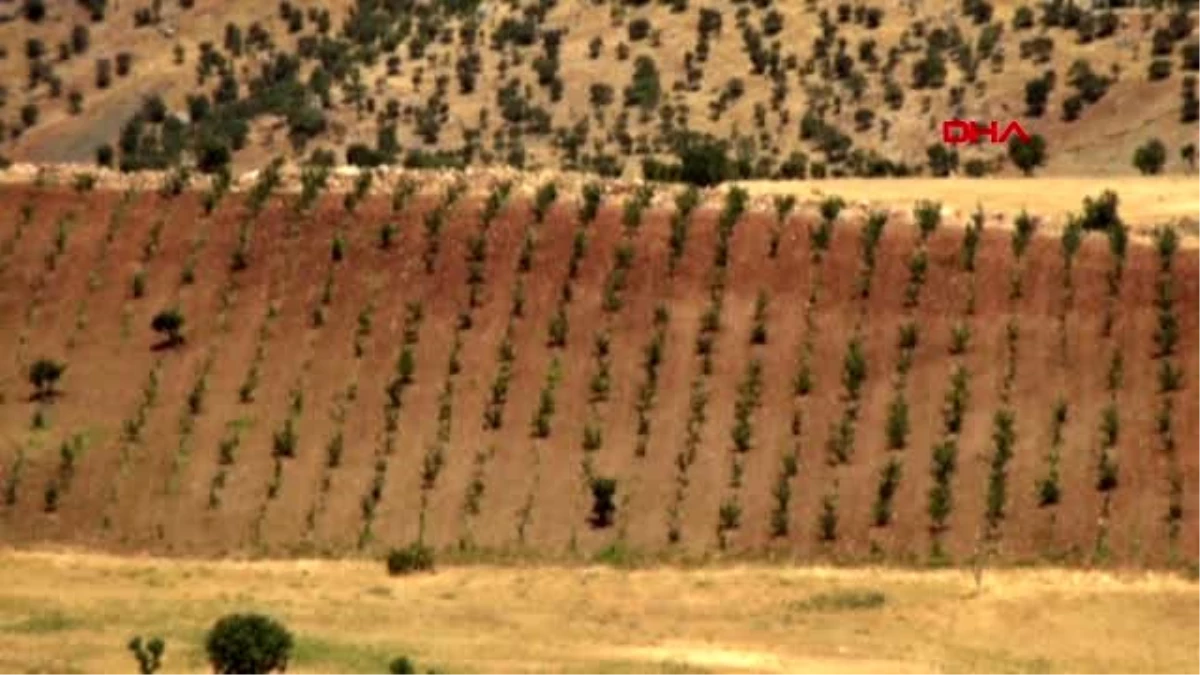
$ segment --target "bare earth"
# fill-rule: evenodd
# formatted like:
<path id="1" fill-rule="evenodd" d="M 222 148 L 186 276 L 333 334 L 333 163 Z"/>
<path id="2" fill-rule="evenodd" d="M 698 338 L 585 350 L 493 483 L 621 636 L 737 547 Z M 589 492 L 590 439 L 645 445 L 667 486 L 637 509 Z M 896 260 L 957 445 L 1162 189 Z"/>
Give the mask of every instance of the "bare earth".
<path id="1" fill-rule="evenodd" d="M 715 203 L 694 213 L 677 272 L 668 273 L 669 210 L 652 207 L 636 232 L 624 233 L 619 191 L 605 196 L 572 288 L 570 344 L 555 352 L 545 337 L 580 225 L 566 190 L 533 238 L 531 200 L 519 194 L 481 231 L 481 197 L 464 197 L 449 211 L 432 268 L 422 266 L 429 220 L 443 190 L 425 190 L 400 212 L 375 195 L 348 214 L 337 192 L 297 216 L 290 195 L 272 200 L 248 231 L 249 268 L 230 272 L 245 206 L 239 193 L 203 218 L 198 192 L 167 200 L 144 188 L 122 208 L 116 185 L 81 194 L 65 187 L 5 186 L 0 198 L 0 355 L 0 486 L 0 672 L 127 672 L 135 665 L 124 645 L 135 634 L 164 636 L 167 672 L 205 672 L 204 633 L 225 612 L 257 610 L 282 618 L 297 634 L 292 672 L 380 672 L 399 654 L 449 672 L 1196 672 L 1200 642 L 1197 583 L 1168 573 L 1015 569 L 987 572 L 978 592 L 968 570 L 832 569 L 828 562 L 882 560 L 911 567 L 933 559 L 927 511 L 932 459 L 949 372 L 953 322 L 974 327 L 970 351 L 960 359 L 973 378 L 943 555 L 964 566 L 975 556 L 1003 362 L 1016 365 L 1012 412 L 1020 422 L 996 560 L 1016 564 L 1197 569 L 1197 489 L 1197 260 L 1194 242 L 1171 269 L 1180 334 L 1175 363 L 1187 376 L 1173 395 L 1181 506 L 1170 528 L 1170 467 L 1157 439 L 1154 294 L 1161 264 L 1146 241 L 1131 245 L 1119 289 L 1107 291 L 1113 261 L 1101 234 L 1089 234 L 1068 273 L 1058 237 L 1041 230 L 1017 267 L 1009 233 L 990 223 L 1024 206 L 1039 214 L 1063 214 L 1106 187 L 1104 181 L 962 181 L 975 192 L 948 194 L 949 180 L 750 185 L 756 193 L 804 190 L 795 217 L 778 224 L 765 203 L 746 213 L 728 252 L 729 281 L 708 421 L 686 492 L 672 503 L 676 461 L 699 367 L 694 351 L 717 244 Z M 630 570 L 545 563 L 619 548 L 711 560 L 721 496 L 729 493 L 729 441 L 743 364 L 757 354 L 766 375 L 755 443 L 745 466 L 743 522 L 729 549 L 772 564 Z M 597 470 L 621 480 L 615 528 L 590 529 L 583 461 L 594 339 L 611 329 L 614 390 L 602 416 L 606 446 L 596 453 Z M 820 264 L 812 262 L 813 190 L 892 207 L 869 297 L 856 291 L 863 213 L 847 209 Z M 918 243 L 908 210 L 917 199 L 939 199 L 951 210 L 988 209 L 976 272 L 961 268 L 962 229 L 941 227 L 927 241 L 929 277 L 914 308 L 902 299 Z M 408 303 L 418 299 L 427 315 L 414 350 L 417 367 L 374 521 L 361 507 L 379 475 L 378 437 Z M 873 370 L 865 385 L 857 454 L 843 467 L 828 464 L 826 423 L 841 411 L 840 366 L 856 312 L 870 319 L 861 347 Z M 377 556 L 415 539 L 420 528 L 443 562 L 460 551 L 526 552 L 544 564 L 446 566 L 430 577 L 388 578 Z M 1120 182 L 1121 215 L 1141 228 L 1198 210 L 1194 184 L 1161 179 Z M 644 458 L 634 454 L 634 399 L 657 302 L 671 307 L 651 444 Z M 909 318 L 922 328 L 908 387 L 914 430 L 904 453 L 888 451 L 883 433 L 897 355 L 896 327 Z M 1097 446 L 1114 354 L 1122 355 L 1120 483 L 1107 506 L 1097 484 Z M 518 360 L 503 429 L 480 429 L 517 287 L 529 296 L 512 337 Z M 1043 509 L 1033 489 L 1044 468 L 1053 400 L 1070 400 L 1060 504 Z M 471 332 L 461 331 L 461 375 L 449 389 L 451 334 L 466 303 L 469 241 L 486 241 L 485 288 Z M 43 429 L 25 376 L 30 362 L 45 353 L 71 363 Z M 436 485 L 426 490 L 422 473 L 443 391 L 453 392 L 451 450 Z M 795 442 L 800 459 L 786 537 L 769 531 L 781 452 Z M 559 357 L 567 366 L 551 438 L 531 439 L 530 424 L 551 361 Z M 816 389 L 798 404 L 791 385 L 808 297 L 814 304 Z M 903 458 L 904 475 L 887 528 L 871 525 L 874 490 L 889 453 Z M 188 312 L 187 343 L 170 354 L 154 350 L 153 313 L 175 304 Z M 624 305 L 607 317 L 601 299 L 625 239 L 635 255 Z M 291 414 L 297 418 L 301 452 L 272 466 L 273 440 Z M 830 484 L 843 505 L 835 542 L 820 541 L 817 526 Z M 210 354 L 212 383 L 193 427 L 179 422 Z M 749 336 L 757 293 L 770 295 L 769 342 L 755 346 Z M 85 450 L 67 473 L 59 446 L 78 435 Z M 239 390 L 263 352 L 258 393 L 243 401 Z M 327 443 L 344 427 L 345 457 L 331 469 Z M 146 418 L 143 441 L 126 445 L 126 419 Z M 522 241 L 533 241 L 527 287 L 519 275 Z M 328 320 L 314 327 L 313 311 L 332 284 Z M 1020 351 L 1005 355 L 1006 330 L 1020 321 Z M 330 413 L 349 389 L 356 393 L 344 423 Z M 299 558 L 264 562 L 193 560 L 248 555 Z M 668 521 L 676 506 L 683 538 L 669 546 Z M 466 507 L 477 478 L 487 485 L 476 513 Z M 221 446 L 232 431 L 246 436 L 228 461 Z M 1020 298 L 1008 286 L 1018 268 L 1029 276 Z M 394 246 L 379 246 L 382 224 L 396 225 Z M 790 432 L 793 409 L 816 422 Z M 150 405 L 143 394 L 161 373 L 162 388 Z M 144 298 L 130 290 L 139 271 L 145 274 Z M 777 257 L 766 255 L 774 227 L 780 236 Z M 341 241 L 345 263 L 330 262 L 334 241 Z"/>
<path id="2" fill-rule="evenodd" d="M 451 671 L 679 672 L 714 671 L 797 672 L 936 672 L 940 671 L 1195 672 L 1199 667 L 1197 584 L 1174 576 L 1046 570 L 1006 570 L 987 573 L 979 594 L 968 572 L 766 567 L 634 570 L 557 567 L 453 567 L 422 577 L 388 578 L 379 563 L 358 561 L 206 562 L 106 556 L 71 552 L 0 552 L 0 670 L 11 672 L 128 672 L 134 665 L 124 646 L 132 634 L 160 634 L 168 641 L 164 669 L 173 673 L 206 671 L 202 645 L 204 630 L 224 612 L 255 609 L 280 617 L 298 639 L 290 672 L 381 672 L 391 658 L 406 653 L 421 666 Z M 871 608 L 813 607 L 810 601 L 818 592 L 835 599 L 857 590 L 883 593 L 883 605 Z"/>

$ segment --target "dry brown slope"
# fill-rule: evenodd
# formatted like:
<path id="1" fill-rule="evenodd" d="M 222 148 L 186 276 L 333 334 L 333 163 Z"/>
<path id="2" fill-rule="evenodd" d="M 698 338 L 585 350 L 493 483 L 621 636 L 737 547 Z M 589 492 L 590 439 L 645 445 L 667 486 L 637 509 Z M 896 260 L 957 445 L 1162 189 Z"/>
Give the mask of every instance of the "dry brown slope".
<path id="1" fill-rule="evenodd" d="M 1083 45 L 1071 30 L 1011 30 L 1011 17 L 1019 2 L 998 2 L 994 20 L 1005 27 L 998 43 L 1006 58 L 1002 72 L 980 63 L 977 83 L 971 83 L 949 62 L 947 84 L 936 92 L 910 89 L 912 64 L 920 54 L 923 38 L 908 38 L 918 49 L 901 55 L 895 77 L 906 90 L 906 102 L 895 112 L 886 107 L 878 69 L 857 61 L 859 42 L 872 39 L 881 63 L 918 20 L 935 27 L 956 23 L 973 45 L 981 29 L 964 21 L 958 1 L 941 1 L 889 6 L 882 26 L 874 31 L 852 23 L 839 24 L 839 35 L 871 84 L 859 102 L 840 83 L 811 76 L 787 75 L 790 92 L 779 110 L 770 110 L 760 153 L 777 148 L 776 164 L 797 148 L 818 155 L 798 138 L 797 122 L 812 100 L 807 88 L 829 88 L 844 101 L 828 118 L 854 137 L 857 147 L 876 150 L 889 157 L 923 165 L 926 148 L 941 138 L 936 122 L 954 114 L 949 89 L 965 89 L 964 117 L 1023 120 L 1029 130 L 1047 136 L 1051 150 L 1047 173 L 1066 176 L 1087 173 L 1134 175 L 1131 159 L 1135 148 L 1153 136 L 1167 143 L 1169 172 L 1191 173 L 1177 151 L 1195 138 L 1195 125 L 1179 123 L 1181 70 L 1176 47 L 1168 57 L 1175 65 L 1173 75 L 1159 82 L 1147 81 L 1150 35 L 1137 11 L 1123 11 L 1116 35 Z M 713 39 L 699 90 L 675 89 L 685 78 L 684 54 L 695 49 L 699 2 L 678 14 L 656 3 L 640 8 L 562 2 L 550 10 L 541 31 L 565 30 L 560 76 L 565 84 L 561 102 L 553 102 L 531 68 L 541 46 L 523 49 L 519 60 L 486 47 L 503 20 L 517 13 L 505 3 L 489 3 L 480 38 L 481 70 L 475 92 L 463 95 L 453 83 L 447 95 L 448 119 L 436 144 L 422 143 L 410 114 L 400 126 L 399 139 L 403 148 L 458 148 L 465 128 L 477 126 L 481 110 L 501 120 L 495 93 L 514 75 L 533 88 L 532 101 L 549 109 L 556 129 L 592 117 L 592 138 L 610 153 L 617 149 L 616 109 L 597 116 L 589 102 L 592 84 L 612 84 L 619 103 L 638 56 L 649 55 L 659 63 L 665 101 L 688 108 L 688 126 L 727 138 L 756 136 L 755 107 L 771 101 L 772 81 L 766 76 L 754 75 L 732 10 L 724 12 L 724 30 Z M 85 92 L 84 114 L 68 114 L 65 96 L 51 98 L 45 85 L 31 92 L 10 92 L 7 120 L 17 128 L 20 107 L 29 102 L 40 105 L 40 122 L 14 140 L 6 140 L 5 155 L 35 161 L 92 161 L 97 144 L 116 141 L 121 125 L 144 95 L 161 94 L 173 109 L 184 111 L 187 94 L 196 92 L 195 69 L 200 44 L 208 41 L 221 48 L 226 23 L 263 25 L 282 52 L 295 52 L 300 36 L 289 34 L 273 3 L 200 3 L 186 12 L 168 6 L 163 24 L 177 31 L 170 37 L 151 27 L 133 29 L 136 4 L 111 5 L 106 21 L 93 25 L 90 51 L 53 66 L 65 89 Z M 362 79 L 379 110 L 392 97 L 403 107 L 424 105 L 438 76 L 455 77 L 455 62 L 468 50 L 455 35 L 449 45 L 433 40 L 422 59 L 412 59 L 402 47 L 400 74 L 389 77 L 383 58 L 362 68 Z M 25 39 L 31 36 L 43 40 L 51 52 L 69 36 L 71 25 L 87 22 L 85 12 L 72 3 L 58 3 L 40 25 L 17 20 L 0 25 L 0 40 L 11 56 L 0 63 L 0 76 L 13 83 L 26 80 Z M 782 55 L 807 60 L 820 29 L 815 10 L 836 14 L 837 2 L 774 3 L 784 22 L 783 31 L 765 42 L 779 41 Z M 1062 101 L 1071 94 L 1066 72 L 1076 59 L 1086 59 L 1102 77 L 1122 70 L 1109 93 L 1072 123 L 1060 120 Z M 321 144 L 342 151 L 353 141 L 375 143 L 375 125 L 349 105 L 340 104 L 346 92 L 337 90 Z M 283 120 L 272 118 L 255 122 L 250 146 L 238 155 L 239 167 L 261 166 L 273 154 L 298 155 L 287 141 Z M 134 53 L 134 73 L 102 91 L 94 88 L 94 60 L 124 50 Z M 1052 67 L 1059 77 L 1042 119 L 1024 117 L 1024 84 Z M 560 166 L 562 158 L 549 135 L 527 135 L 530 166 Z M 627 24 L 636 18 L 646 18 L 662 36 L 656 47 L 651 40 L 630 43 L 628 58 L 617 57 L 617 42 L 627 42 Z M 1020 43 L 1044 32 L 1056 43 L 1048 64 L 1018 58 Z M 742 81 L 746 92 L 717 120 L 709 120 L 708 107 L 734 77 Z M 354 3 L 342 1 L 320 4 L 330 11 L 335 36 Z M 855 131 L 854 113 L 861 108 L 874 111 L 878 120 L 868 131 Z M 655 136 L 658 115 L 643 123 L 631 112 L 632 134 Z M 267 55 L 240 57 L 236 67 L 241 74 L 255 71 Z M 964 150 L 964 157 L 1001 158 L 1002 149 Z M 606 41 L 600 58 L 588 58 L 589 41 L 598 37 Z M 185 47 L 185 63 L 174 62 L 174 45 Z M 626 158 L 629 172 L 641 171 L 637 155 Z M 763 12 L 754 7 L 749 23 L 760 26 Z M 891 134 L 880 134 L 878 119 L 891 123 Z M 1163 13 L 1149 15 L 1154 26 L 1166 23 Z M 420 85 L 413 84 L 416 67 L 425 72 Z M 486 148 L 493 128 L 482 129 Z M 313 37 L 311 20 L 301 36 Z M 456 19 L 447 24 L 452 31 L 463 23 Z"/>
<path id="2" fill-rule="evenodd" d="M 666 524 L 694 379 L 702 377 L 709 394 L 700 444 L 682 497 L 682 549 L 697 553 L 714 549 L 719 506 L 730 492 L 733 413 L 749 353 L 763 359 L 765 403 L 752 417 L 757 441 L 744 459 L 743 519 L 730 538 L 732 551 L 782 550 L 810 559 L 883 555 L 904 560 L 926 556 L 928 468 L 951 370 L 946 348 L 950 326 L 963 319 L 971 326 L 970 394 L 945 548 L 958 560 L 971 554 L 982 521 L 1010 320 L 1020 327 L 1012 402 L 1018 434 L 998 552 L 1008 560 L 1092 556 L 1101 496 L 1095 490 L 1106 373 L 1113 349 L 1123 354 L 1126 378 L 1118 394 L 1120 483 L 1113 495 L 1107 555 L 1130 564 L 1161 564 L 1172 558 L 1165 524 L 1171 463 L 1155 443 L 1159 363 L 1153 359 L 1155 252 L 1140 243 L 1130 250 L 1111 338 L 1099 332 L 1110 256 L 1103 240 L 1091 236 L 1074 264 L 1075 300 L 1060 328 L 1062 278 L 1056 237 L 1037 237 L 1024 263 L 1024 294 L 1012 299 L 1010 232 L 988 229 L 981 245 L 974 315 L 964 314 L 959 228 L 941 228 L 928 242 L 929 277 L 909 315 L 900 303 L 916 241 L 905 214 L 894 215 L 885 232 L 869 301 L 857 296 L 862 215 L 846 212 L 817 278 L 807 271 L 815 212 L 808 204 L 785 226 L 777 259 L 763 256 L 770 215 L 749 212 L 734 231 L 712 373 L 704 377 L 695 349 L 699 318 L 709 304 L 716 212 L 698 212 L 674 280 L 663 269 L 670 213 L 652 208 L 633 237 L 634 261 L 622 310 L 611 318 L 614 381 L 595 464 L 621 486 L 617 530 L 591 533 L 584 517 L 591 501 L 579 477 L 585 409 L 579 402 L 592 371 L 587 354 L 603 313 L 597 311 L 621 226 L 621 207 L 610 196 L 595 223 L 568 311 L 568 345 L 562 353 L 547 347 L 548 323 L 558 303 L 577 224 L 576 207 L 565 194 L 537 229 L 524 285 L 524 315 L 513 319 L 516 358 L 502 428 L 486 432 L 479 415 L 497 373 L 496 351 L 518 282 L 513 273 L 532 216 L 517 195 L 489 230 L 485 300 L 461 335 L 465 368 L 455 376 L 445 462 L 430 491 L 426 536 L 441 548 L 471 540 L 489 550 L 521 546 L 552 556 L 574 542 L 586 554 L 614 542 L 649 552 L 667 551 Z M 392 215 L 386 199 L 372 197 L 353 217 L 340 212 L 340 195 L 329 195 L 313 217 L 295 216 L 287 199 L 276 200 L 253 222 L 248 269 L 231 273 L 229 265 L 243 218 L 243 195 L 235 193 L 206 221 L 191 193 L 171 201 L 150 193 L 134 196 L 122 232 L 101 262 L 93 246 L 116 203 L 108 194 L 7 187 L 5 203 L 35 205 L 29 236 L 16 243 L 0 284 L 0 334 L 16 348 L 2 373 L 0 485 L 11 486 L 15 501 L 2 507 L 3 537 L 14 544 L 55 541 L 178 552 L 353 550 L 365 526 L 362 505 L 383 460 L 385 477 L 367 551 L 409 541 L 418 534 L 423 467 L 433 447 L 454 329 L 465 306 L 467 238 L 478 230 L 479 203 L 470 195 L 450 209 L 432 276 L 420 261 L 428 243 L 425 216 L 445 198 L 433 190 L 404 212 Z M 892 525 L 874 528 L 869 517 L 885 450 L 881 444 L 896 357 L 896 329 L 907 315 L 920 327 L 920 343 L 907 388 L 913 430 Z M 813 393 L 799 401 L 805 421 L 788 536 L 772 541 L 767 522 L 786 423 L 806 300 L 818 277 Z M 1172 395 L 1177 448 L 1195 444 L 1197 261 L 1193 249 L 1174 257 L 1175 309 L 1181 323 L 1176 362 L 1185 374 L 1182 391 Z M 633 407 L 655 305 L 670 309 L 669 336 L 646 458 L 632 453 Z M 827 462 L 833 423 L 843 413 L 843 359 L 858 316 L 868 369 L 853 451 L 846 465 Z M 384 389 L 396 368 L 406 303 L 420 300 L 424 311 L 412 384 L 404 394 L 394 454 L 382 456 Z M 1036 506 L 1033 482 L 1042 475 L 1049 409 L 1061 394 L 1072 406 L 1062 461 L 1063 502 L 1048 510 Z M 351 381 L 360 384 L 345 425 L 345 459 L 333 474 L 327 509 L 308 527 L 327 442 L 334 433 L 329 405 Z M 70 362 L 46 430 L 30 430 L 35 410 L 23 369 L 43 354 Z M 87 449 L 54 514 L 46 512 L 45 490 L 60 475 L 59 442 L 76 432 L 88 436 Z M 188 315 L 188 343 L 180 350 L 152 351 L 151 316 L 175 302 Z M 1180 451 L 1183 495 L 1179 552 L 1195 550 L 1197 469 L 1194 456 Z M 297 384 L 304 395 L 297 458 L 274 461 L 271 450 Z M 479 516 L 465 530 L 461 513 L 476 453 L 494 445 Z M 210 348 L 216 365 L 189 445 L 180 446 L 187 399 Z M 547 439 L 530 435 L 550 363 L 557 355 L 563 368 Z M 137 418 L 144 387 L 160 359 L 157 394 L 139 444 L 122 441 L 124 420 Z M 232 425 L 243 430 L 220 500 L 209 505 L 219 447 Z M 132 299 L 128 289 L 159 214 L 167 219 L 158 253 L 147 264 L 147 295 Z M 55 271 L 44 268 L 58 218 L 69 211 L 81 215 Z M 768 344 L 750 348 L 748 326 L 758 290 L 769 290 Z M 836 542 L 818 541 L 820 501 L 835 490 L 841 499 Z M 210 234 L 198 257 L 196 285 L 178 287 L 188 243 L 200 229 Z M 370 296 L 377 310 L 368 348 L 355 360 L 351 335 Z M 268 326 L 258 388 L 251 402 L 238 401 L 263 326 Z M 81 301 L 89 317 L 77 351 L 66 351 L 63 334 Z M 328 323 L 315 329 L 310 320 L 330 270 L 334 280 Z M 379 249 L 378 227 L 389 220 L 400 226 L 395 248 Z M 177 491 L 166 487 L 181 453 L 187 459 Z M 332 241 L 342 232 L 345 261 L 330 263 Z M 220 333 L 222 297 L 228 289 L 227 333 Z M 1058 528 L 1043 534 L 1048 511 L 1057 512 Z M 95 292 L 80 282 L 94 271 Z"/>

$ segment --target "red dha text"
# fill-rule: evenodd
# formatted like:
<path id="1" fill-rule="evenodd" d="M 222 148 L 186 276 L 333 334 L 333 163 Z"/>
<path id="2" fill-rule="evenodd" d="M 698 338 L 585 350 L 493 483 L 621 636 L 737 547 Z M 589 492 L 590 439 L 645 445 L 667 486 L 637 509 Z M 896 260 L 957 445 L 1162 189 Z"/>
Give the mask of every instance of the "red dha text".
<path id="1" fill-rule="evenodd" d="M 978 143 L 981 137 L 986 136 L 992 145 L 1005 143 L 1014 133 L 1021 142 L 1026 143 L 1030 142 L 1030 136 L 1017 121 L 1010 121 L 1004 129 L 1000 132 L 1000 123 L 994 120 L 985 125 L 979 122 L 971 120 L 949 120 L 942 123 L 942 137 L 944 142 L 948 144 Z"/>

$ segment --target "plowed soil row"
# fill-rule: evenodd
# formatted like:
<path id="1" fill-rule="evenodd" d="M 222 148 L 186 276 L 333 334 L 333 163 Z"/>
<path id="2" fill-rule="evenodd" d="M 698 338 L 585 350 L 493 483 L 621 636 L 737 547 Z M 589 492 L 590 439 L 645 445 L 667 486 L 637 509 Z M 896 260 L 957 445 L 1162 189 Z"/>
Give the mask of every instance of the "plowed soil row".
<path id="1" fill-rule="evenodd" d="M 652 208 L 629 238 L 635 253 L 621 309 L 604 312 L 605 287 L 623 231 L 621 202 L 610 196 L 587 229 L 589 243 L 567 305 L 568 339 L 560 350 L 546 342 L 579 225 L 575 196 L 559 198 L 539 228 L 529 270 L 518 284 L 518 260 L 533 208 L 515 194 L 487 230 L 482 296 L 463 337 L 444 464 L 429 495 L 424 538 L 438 548 L 593 554 L 615 544 L 637 551 L 705 553 L 717 549 L 718 510 L 729 489 L 735 403 L 748 358 L 760 358 L 765 380 L 742 476 L 740 525 L 729 534 L 730 552 L 791 554 L 803 558 L 922 560 L 930 553 L 930 468 L 954 361 L 950 353 L 952 326 L 968 324 L 970 393 L 953 481 L 953 507 L 942 542 L 952 560 L 966 560 L 977 548 L 986 505 L 993 425 L 1008 356 L 1007 325 L 1019 326 L 1011 404 L 1017 432 L 997 553 L 1008 560 L 1096 558 L 1103 495 L 1096 487 L 1111 354 L 1123 355 L 1124 379 L 1117 394 L 1119 470 L 1102 550 L 1103 559 L 1154 566 L 1197 551 L 1197 254 L 1193 248 L 1176 253 L 1173 272 L 1180 340 L 1173 359 L 1185 376 L 1174 394 L 1173 426 L 1185 483 L 1180 534 L 1172 543 L 1167 522 L 1170 462 L 1157 440 L 1158 364 L 1154 354 L 1156 251 L 1141 242 L 1130 247 L 1110 334 L 1103 331 L 1111 253 L 1103 235 L 1088 235 L 1073 265 L 1074 299 L 1063 313 L 1063 260 L 1058 236 L 1036 237 L 1022 260 L 1023 294 L 1009 297 L 1014 258 L 1009 230 L 984 231 L 974 276 L 974 312 L 965 312 L 972 273 L 960 265 L 963 228 L 942 227 L 927 240 L 929 268 L 916 308 L 905 309 L 903 297 L 918 236 L 909 218 L 893 216 L 884 231 L 869 298 L 857 295 L 863 217 L 845 212 L 819 268 L 812 264 L 808 230 L 821 216 L 805 207 L 785 221 L 777 257 L 767 256 L 774 213 L 748 211 L 735 227 L 702 437 L 682 506 L 680 543 L 668 544 L 667 523 L 697 368 L 696 338 L 708 301 L 718 213 L 706 206 L 693 214 L 680 265 L 670 272 L 670 211 Z M 0 191 L 0 504 L 0 540 L 14 544 L 59 543 L 183 554 L 350 552 L 356 549 L 385 427 L 384 412 L 408 304 L 422 305 L 413 382 L 405 392 L 368 553 L 418 537 L 423 461 L 436 437 L 440 401 L 456 325 L 467 304 L 468 240 L 479 231 L 482 198 L 466 196 L 449 208 L 432 274 L 425 270 L 426 216 L 445 196 L 430 188 L 396 214 L 387 199 L 370 197 L 351 214 L 330 194 L 307 215 L 293 212 L 292 197 L 274 199 L 250 224 L 247 269 L 233 272 L 230 263 L 247 213 L 241 195 L 231 195 L 208 217 L 193 192 L 175 198 L 109 193 L 10 185 Z M 593 459 L 596 474 L 617 479 L 617 526 L 596 530 L 587 521 L 593 501 L 581 469 L 596 334 L 604 327 L 611 333 L 611 395 L 599 410 L 604 443 Z M 827 463 L 829 432 L 844 408 L 843 359 L 859 313 L 866 368 L 852 457 L 844 466 Z M 905 450 L 888 451 L 885 432 L 901 323 L 911 319 L 920 331 L 905 389 L 912 429 Z M 656 307 L 670 310 L 646 454 L 638 457 L 635 404 Z M 483 413 L 498 366 L 497 355 L 518 287 L 524 295 L 524 313 L 512 319 L 515 358 L 502 428 L 484 429 Z M 1060 397 L 1070 406 L 1061 458 L 1062 500 L 1040 507 L 1035 490 L 1049 452 L 1052 408 Z M 770 521 L 781 454 L 799 440 L 787 536 L 771 537 Z M 812 393 L 797 400 L 792 387 L 809 295 L 817 279 Z M 876 527 L 871 516 L 880 473 L 892 455 L 904 466 L 890 525 Z M 55 398 L 38 401 L 25 372 L 41 356 L 68 362 Z M 549 437 L 535 438 L 530 429 L 553 357 L 562 365 Z M 172 305 L 186 315 L 184 346 L 157 350 L 151 318 Z M 822 498 L 837 485 L 838 537 L 820 541 Z M 298 443 L 275 477 L 274 439 L 291 416 Z M 766 345 L 750 346 L 755 299 L 761 290 L 769 299 Z M 189 392 L 211 356 L 203 407 L 185 432 Z M 85 447 L 64 483 L 59 445 L 77 434 Z M 214 500 L 222 444 L 236 429 L 240 442 Z M 259 382 L 249 402 L 238 394 L 260 347 Z M 477 476 L 483 483 L 478 515 L 463 517 L 467 494 Z M 124 425 L 144 407 L 145 425 L 138 442 L 124 440 Z M 340 463 L 329 467 L 326 447 L 340 429 L 345 441 Z M 143 407 L 143 389 L 158 364 L 154 404 Z M 380 226 L 398 226 L 392 247 L 379 246 Z M 330 295 L 323 324 L 312 319 L 328 286 Z M 161 220 L 158 249 L 147 256 L 144 246 Z M 797 439 L 789 427 L 794 409 L 804 414 Z M 130 292 L 138 269 L 144 276 L 144 294 Z M 335 236 L 341 236 L 343 259 L 330 256 Z M 60 488 L 52 509 L 45 494 L 52 483 Z M 354 345 L 368 307 L 370 329 Z M 115 213 L 120 230 L 103 245 Z M 304 399 L 299 413 L 290 408 L 295 391 Z M 339 424 L 332 412 L 340 400 L 346 415 Z M 190 265 L 196 281 L 180 283 Z"/>

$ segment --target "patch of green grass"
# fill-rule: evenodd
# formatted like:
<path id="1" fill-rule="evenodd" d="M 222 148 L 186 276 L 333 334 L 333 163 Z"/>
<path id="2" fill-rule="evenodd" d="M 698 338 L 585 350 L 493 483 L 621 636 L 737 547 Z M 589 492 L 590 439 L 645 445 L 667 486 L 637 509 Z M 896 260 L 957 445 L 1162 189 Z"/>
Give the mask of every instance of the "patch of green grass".
<path id="1" fill-rule="evenodd" d="M 57 610 L 37 612 L 16 623 L 0 626 L 0 631 L 16 633 L 39 634 L 72 630 L 82 627 L 83 623 L 80 619 L 69 616 Z"/>
<path id="2" fill-rule="evenodd" d="M 242 416 L 231 420 L 227 424 L 227 429 L 231 431 L 245 431 L 250 429 L 254 426 L 255 418 L 248 416 Z"/>
<path id="3" fill-rule="evenodd" d="M 372 586 L 361 591 L 364 595 L 388 598 L 393 597 L 393 593 L 390 588 L 383 586 Z"/>
<path id="4" fill-rule="evenodd" d="M 411 653 L 411 650 L 380 645 L 365 645 L 326 640 L 304 635 L 301 631 L 295 630 L 296 643 L 288 666 L 299 670 L 351 673 L 376 673 L 385 672 L 392 658 L 398 653 Z"/>
<path id="5" fill-rule="evenodd" d="M 637 566 L 639 559 L 635 551 L 632 550 L 619 541 L 611 544 L 595 554 L 593 559 L 595 563 L 620 568 L 632 568 Z"/>
<path id="6" fill-rule="evenodd" d="M 883 592 L 872 589 L 841 589 L 833 591 L 818 593 L 802 601 L 792 603 L 792 608 L 800 611 L 817 612 L 870 610 L 882 607 L 886 601 L 886 596 Z"/>

